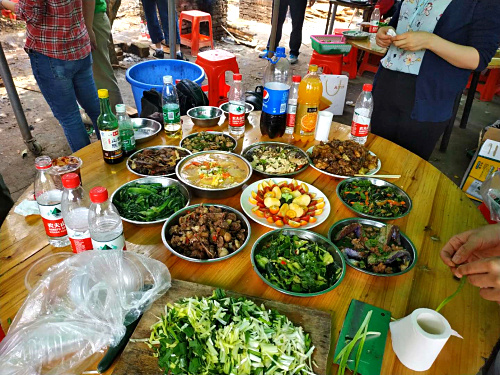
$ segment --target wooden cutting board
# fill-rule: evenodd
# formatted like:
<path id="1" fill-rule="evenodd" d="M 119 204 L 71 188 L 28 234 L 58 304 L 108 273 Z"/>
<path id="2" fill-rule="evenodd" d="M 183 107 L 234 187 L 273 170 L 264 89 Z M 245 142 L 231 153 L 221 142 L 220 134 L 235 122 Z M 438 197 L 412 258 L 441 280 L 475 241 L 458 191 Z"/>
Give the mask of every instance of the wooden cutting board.
<path id="1" fill-rule="evenodd" d="M 258 305 L 264 304 L 267 309 L 272 308 L 287 316 L 294 324 L 302 326 L 310 336 L 315 347 L 313 358 L 318 367 L 314 369 L 316 374 L 321 375 L 327 374 L 327 363 L 331 339 L 331 315 L 326 312 L 253 297 L 248 297 L 237 293 L 227 292 L 228 296 L 239 297 L 243 296 L 252 300 Z M 143 316 L 132 336 L 132 339 L 150 338 L 150 327 L 158 321 L 158 317 L 164 313 L 164 308 L 167 303 L 173 303 L 187 297 L 212 295 L 214 287 L 184 281 L 172 280 L 172 286 L 164 296 L 157 300 Z M 165 374 L 159 369 L 157 358 L 153 357 L 153 351 L 143 342 L 129 342 L 118 360 L 112 375 L 134 375 L 138 374 L 159 375 Z"/>

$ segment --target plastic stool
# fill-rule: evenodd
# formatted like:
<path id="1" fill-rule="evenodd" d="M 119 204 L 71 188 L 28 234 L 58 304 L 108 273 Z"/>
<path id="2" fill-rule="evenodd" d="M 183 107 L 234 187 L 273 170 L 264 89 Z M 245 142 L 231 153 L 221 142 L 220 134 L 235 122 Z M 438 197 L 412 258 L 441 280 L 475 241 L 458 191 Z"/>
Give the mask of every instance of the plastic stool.
<path id="1" fill-rule="evenodd" d="M 377 73 L 382 57 L 378 55 L 366 52 L 365 52 L 361 63 L 358 70 L 358 74 L 361 75 L 366 71 L 372 72 L 373 73 Z"/>
<path id="2" fill-rule="evenodd" d="M 348 55 L 343 56 L 343 63 L 342 72 L 347 72 L 350 79 L 355 79 L 357 76 L 357 66 L 358 48 L 352 47 Z M 334 28 L 334 35 L 343 35 L 343 31 L 350 31 L 350 29 Z"/>
<path id="3" fill-rule="evenodd" d="M 230 86 L 226 84 L 225 77 L 225 71 L 231 71 L 234 73 L 239 73 L 239 69 L 236 57 L 233 53 L 224 50 L 217 49 L 213 50 L 201 52 L 197 55 L 196 64 L 203 68 L 208 80 L 208 85 L 202 86 L 203 91 L 208 91 L 209 104 L 212 106 L 217 106 L 228 100 L 227 96 Z"/>
<path id="4" fill-rule="evenodd" d="M 182 11 L 179 20 L 180 40 L 181 44 L 191 47 L 191 52 L 193 56 L 197 56 L 200 48 L 206 46 L 210 46 L 213 50 L 214 46 L 213 44 L 212 21 L 211 14 L 195 10 L 189 11 Z M 191 33 L 186 34 L 182 34 L 182 27 L 183 19 L 191 23 Z M 200 33 L 200 22 L 209 22 L 209 36 Z"/>
<path id="5" fill-rule="evenodd" d="M 321 55 L 314 50 L 309 64 L 314 64 L 319 66 L 323 68 L 323 74 L 329 74 L 340 75 L 342 72 L 343 58 L 343 54 L 333 55 Z"/>

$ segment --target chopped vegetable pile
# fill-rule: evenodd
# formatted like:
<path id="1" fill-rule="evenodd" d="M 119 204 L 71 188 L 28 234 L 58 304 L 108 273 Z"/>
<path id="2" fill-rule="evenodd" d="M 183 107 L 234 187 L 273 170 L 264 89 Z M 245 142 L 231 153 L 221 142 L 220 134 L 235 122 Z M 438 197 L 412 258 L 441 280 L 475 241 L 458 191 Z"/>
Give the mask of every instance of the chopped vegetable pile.
<path id="1" fill-rule="evenodd" d="M 340 193 L 341 199 L 356 211 L 376 217 L 388 218 L 400 216 L 407 212 L 408 207 L 404 198 L 394 187 L 388 186 L 377 186 L 373 184 L 368 180 L 354 180 L 345 184 Z"/>
<path id="2" fill-rule="evenodd" d="M 324 290 L 335 284 L 339 278 L 342 272 L 342 268 L 335 262 L 333 257 L 330 253 L 324 246 L 312 241 L 300 238 L 296 235 L 292 237 L 280 233 L 279 235 L 274 237 L 268 242 L 256 253 L 255 258 L 258 268 L 262 275 L 271 283 L 282 289 L 293 292 L 304 293 L 311 293 Z"/>
<path id="3" fill-rule="evenodd" d="M 186 298 L 172 305 L 168 304 L 165 308 L 165 314 L 153 327 L 148 345 L 156 351 L 160 367 L 168 374 L 179 374 L 186 375 L 203 374 L 260 375 L 313 374 L 311 356 L 314 350 L 309 335 L 304 333 L 302 327 L 297 327 L 284 316 L 273 310 L 268 310 L 243 297 L 239 298 L 227 297 L 224 291 L 216 290 L 211 297 L 200 297 Z"/>
<path id="4" fill-rule="evenodd" d="M 165 219 L 177 211 L 185 207 L 187 203 L 187 199 L 181 192 L 180 188 L 176 185 L 164 186 L 160 183 L 132 183 L 121 188 L 114 196 L 113 201 L 121 216 L 127 219 L 144 222 L 148 222 Z"/>
<path id="5" fill-rule="evenodd" d="M 280 175 L 292 173 L 299 170 L 308 164 L 308 159 L 298 150 L 294 147 L 286 147 L 278 146 L 262 145 L 251 150 L 250 154 L 246 156 L 255 170 L 261 172 L 268 174 Z"/>
<path id="6" fill-rule="evenodd" d="M 181 146 L 193 152 L 202 151 L 216 150 L 227 151 L 231 151 L 235 148 L 235 143 L 233 139 L 228 136 L 224 134 L 209 132 L 201 132 L 191 136 L 185 138 L 182 142 Z"/>

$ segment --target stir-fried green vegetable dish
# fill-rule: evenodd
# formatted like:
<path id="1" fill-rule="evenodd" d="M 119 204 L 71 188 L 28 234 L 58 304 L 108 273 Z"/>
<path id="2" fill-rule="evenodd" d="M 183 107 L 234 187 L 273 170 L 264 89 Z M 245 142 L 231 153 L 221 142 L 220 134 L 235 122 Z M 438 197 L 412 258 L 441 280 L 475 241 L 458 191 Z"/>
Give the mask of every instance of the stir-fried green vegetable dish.
<path id="1" fill-rule="evenodd" d="M 406 213 L 408 209 L 407 204 L 403 196 L 394 188 L 390 186 L 379 186 L 373 185 L 369 180 L 354 180 L 345 184 L 340 193 L 342 200 L 349 205 L 356 211 L 377 217 L 382 217 L 387 218 L 400 216 Z"/>
<path id="2" fill-rule="evenodd" d="M 304 239 L 301 239 L 297 236 L 289 236 L 280 234 L 274 237 L 259 250 L 256 252 L 255 259 L 258 268 L 261 274 L 272 284 L 284 290 L 299 293 L 309 293 L 318 292 L 327 289 L 336 283 L 342 272 L 342 268 L 337 264 L 329 251 L 323 246 L 315 242 Z"/>
<path id="3" fill-rule="evenodd" d="M 268 310 L 243 297 L 239 298 L 227 297 L 224 291 L 216 290 L 211 297 L 200 297 L 186 298 L 172 305 L 168 304 L 165 308 L 165 315 L 153 326 L 148 345 L 154 349 L 160 365 L 166 374 L 199 375 L 220 375 L 224 374 L 239 375 L 253 374 L 258 375 L 314 374 L 311 356 L 314 350 L 309 335 L 304 333 L 302 327 L 297 327 L 284 316 L 273 310 Z"/>
<path id="4" fill-rule="evenodd" d="M 113 203 L 117 208 L 121 216 L 127 219 L 144 222 L 148 222 L 165 219 L 177 211 L 185 207 L 187 201 L 186 197 L 182 194 L 179 187 L 174 185 L 164 187 L 161 183 L 150 183 L 146 184 L 136 183 L 132 183 L 121 188 L 115 195 L 113 199 Z"/>

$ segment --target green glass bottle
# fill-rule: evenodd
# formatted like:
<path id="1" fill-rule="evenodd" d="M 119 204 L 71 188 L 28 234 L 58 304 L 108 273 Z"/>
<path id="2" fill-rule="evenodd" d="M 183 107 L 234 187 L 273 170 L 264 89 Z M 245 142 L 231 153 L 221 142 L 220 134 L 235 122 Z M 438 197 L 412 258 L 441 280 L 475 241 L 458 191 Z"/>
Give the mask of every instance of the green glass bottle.
<path id="1" fill-rule="evenodd" d="M 121 142 L 119 134 L 119 129 L 117 120 L 112 112 L 110 107 L 108 90 L 104 89 L 98 89 L 98 95 L 100 103 L 100 114 L 97 121 L 100 134 L 104 161 L 109 164 L 115 164 L 120 163 L 123 159 L 123 155 Z"/>
<path id="2" fill-rule="evenodd" d="M 116 108 L 116 115 L 119 128 L 119 132 L 120 138 L 122 145 L 122 150 L 125 156 L 129 156 L 136 151 L 136 143 L 134 130 L 132 122 L 130 118 L 126 112 L 126 108 L 125 104 L 117 104 L 115 108 Z"/>

